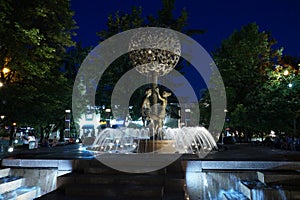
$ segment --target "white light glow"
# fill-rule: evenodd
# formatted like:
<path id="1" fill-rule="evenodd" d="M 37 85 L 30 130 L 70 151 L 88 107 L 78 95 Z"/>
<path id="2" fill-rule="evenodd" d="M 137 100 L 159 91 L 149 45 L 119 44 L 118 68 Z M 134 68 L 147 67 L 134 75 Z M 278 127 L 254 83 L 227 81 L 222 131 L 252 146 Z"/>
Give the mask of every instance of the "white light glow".
<path id="1" fill-rule="evenodd" d="M 289 71 L 287 70 L 285 70 L 283 74 L 285 76 L 289 75 Z"/>
<path id="2" fill-rule="evenodd" d="M 5 75 L 6 74 L 10 72 L 10 69 L 5 67 L 5 69 L 4 67 L 2 71 Z"/>
<path id="3" fill-rule="evenodd" d="M 86 150 L 86 147 L 82 146 L 80 146 L 79 149 L 81 151 Z"/>
<path id="4" fill-rule="evenodd" d="M 9 153 L 13 152 L 14 148 L 13 147 L 9 147 L 8 150 L 8 152 L 11 152 Z"/>

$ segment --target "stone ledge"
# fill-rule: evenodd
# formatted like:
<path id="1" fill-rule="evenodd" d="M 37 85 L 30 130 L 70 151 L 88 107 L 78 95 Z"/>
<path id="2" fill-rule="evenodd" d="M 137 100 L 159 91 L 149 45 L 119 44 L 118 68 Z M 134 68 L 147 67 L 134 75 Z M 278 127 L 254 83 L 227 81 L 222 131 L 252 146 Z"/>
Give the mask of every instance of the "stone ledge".
<path id="1" fill-rule="evenodd" d="M 193 160 L 194 161 L 186 161 L 186 171 L 191 172 L 199 172 L 207 170 L 259 170 L 296 170 L 300 169 L 300 162 L 282 161 L 200 161 L 202 160 L 197 161 Z"/>
<path id="2" fill-rule="evenodd" d="M 3 159 L 1 164 L 2 164 L 3 167 L 13 167 L 32 168 L 57 168 L 59 172 L 60 171 L 72 171 L 73 167 L 73 160 L 55 160 L 35 159 Z"/>

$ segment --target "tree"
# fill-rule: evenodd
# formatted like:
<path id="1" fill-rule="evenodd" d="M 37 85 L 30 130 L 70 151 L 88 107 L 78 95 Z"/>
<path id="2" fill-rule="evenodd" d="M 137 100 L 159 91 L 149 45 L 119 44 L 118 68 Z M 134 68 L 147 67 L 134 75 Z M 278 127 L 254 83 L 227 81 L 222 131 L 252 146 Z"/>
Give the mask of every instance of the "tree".
<path id="1" fill-rule="evenodd" d="M 73 84 L 81 64 L 88 54 L 91 51 L 92 47 L 87 47 L 83 48 L 81 43 L 77 43 L 74 47 L 68 49 L 64 58 L 63 57 L 62 71 L 64 72 L 64 76 Z"/>
<path id="2" fill-rule="evenodd" d="M 70 86 L 67 82 L 66 78 L 62 76 L 60 69 L 67 48 L 75 44 L 70 37 L 74 34 L 75 22 L 72 18 L 74 13 L 70 10 L 70 2 L 67 0 L 56 0 L 44 2 L 39 0 L 25 1 L 9 0 L 0 2 L 0 8 L 1 12 L 0 17 L 0 68 L 2 73 L 4 68 L 11 70 L 7 74 L 0 73 L 0 81 L 5 85 L 0 89 L 2 102 L 1 111 L 11 122 L 15 121 L 20 125 L 38 125 L 56 122 L 61 120 L 71 95 Z"/>
<path id="3" fill-rule="evenodd" d="M 290 135 L 299 135 L 299 132 L 297 130 L 297 121 L 299 121 L 299 117 L 300 111 L 299 107 L 300 103 L 299 100 L 300 86 L 299 67 L 300 59 L 288 56 L 284 56 L 276 66 L 272 69 L 268 71 L 268 80 L 261 86 L 261 90 L 257 96 L 257 102 L 260 102 L 261 106 L 263 110 L 265 121 L 266 119 L 265 127 L 269 129 L 276 130 L 278 134 L 278 132 L 284 132 Z"/>
<path id="4" fill-rule="evenodd" d="M 266 115 L 262 114 L 264 102 L 257 102 L 258 95 L 262 92 L 261 87 L 268 79 L 268 71 L 280 60 L 281 54 L 281 49 L 274 49 L 275 40 L 271 38 L 271 34 L 263 31 L 261 33 L 257 24 L 251 23 L 241 28 L 241 31 L 234 31 L 229 38 L 222 41 L 221 47 L 216 50 L 213 54 L 214 59 L 222 75 L 226 90 L 228 111 L 227 116 L 230 121 L 229 125 L 234 127 L 235 130 L 249 134 L 253 131 L 259 131 L 264 130 Z"/>

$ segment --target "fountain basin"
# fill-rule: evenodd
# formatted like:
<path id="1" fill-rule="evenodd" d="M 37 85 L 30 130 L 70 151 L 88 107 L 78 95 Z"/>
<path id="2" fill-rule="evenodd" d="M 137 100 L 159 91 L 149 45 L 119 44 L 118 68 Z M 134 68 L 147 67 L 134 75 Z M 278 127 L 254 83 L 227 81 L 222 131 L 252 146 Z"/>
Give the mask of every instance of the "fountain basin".
<path id="1" fill-rule="evenodd" d="M 142 139 L 144 140 L 140 140 L 139 143 L 138 153 L 147 153 L 151 152 L 164 153 L 176 153 L 176 149 L 174 143 L 176 142 L 173 140 L 152 140 Z"/>

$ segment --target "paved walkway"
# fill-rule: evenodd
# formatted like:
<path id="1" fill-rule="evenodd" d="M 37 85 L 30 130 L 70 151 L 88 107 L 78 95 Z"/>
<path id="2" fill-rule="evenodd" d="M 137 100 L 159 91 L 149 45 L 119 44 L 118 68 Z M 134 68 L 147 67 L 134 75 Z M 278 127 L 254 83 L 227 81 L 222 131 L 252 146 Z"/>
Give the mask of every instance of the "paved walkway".
<path id="1" fill-rule="evenodd" d="M 300 161 L 300 151 L 292 151 L 280 149 L 278 149 L 266 146 L 256 146 L 249 144 L 245 144 L 241 143 L 243 144 L 239 144 L 227 145 L 225 146 L 225 150 L 220 149 L 219 151 L 215 151 L 211 152 L 208 156 L 203 159 L 208 160 L 232 160 L 237 161 L 235 160 L 244 161 Z"/>
<path id="2" fill-rule="evenodd" d="M 93 159 L 93 155 L 92 153 L 81 148 L 83 146 L 80 144 L 72 144 L 68 145 L 65 145 L 48 148 L 49 147 L 40 147 L 42 148 L 27 150 L 29 149 L 24 149 L 21 147 L 15 148 L 13 152 L 11 153 L 6 152 L 1 154 L 1 158 L 8 158 L 29 159 Z"/>

